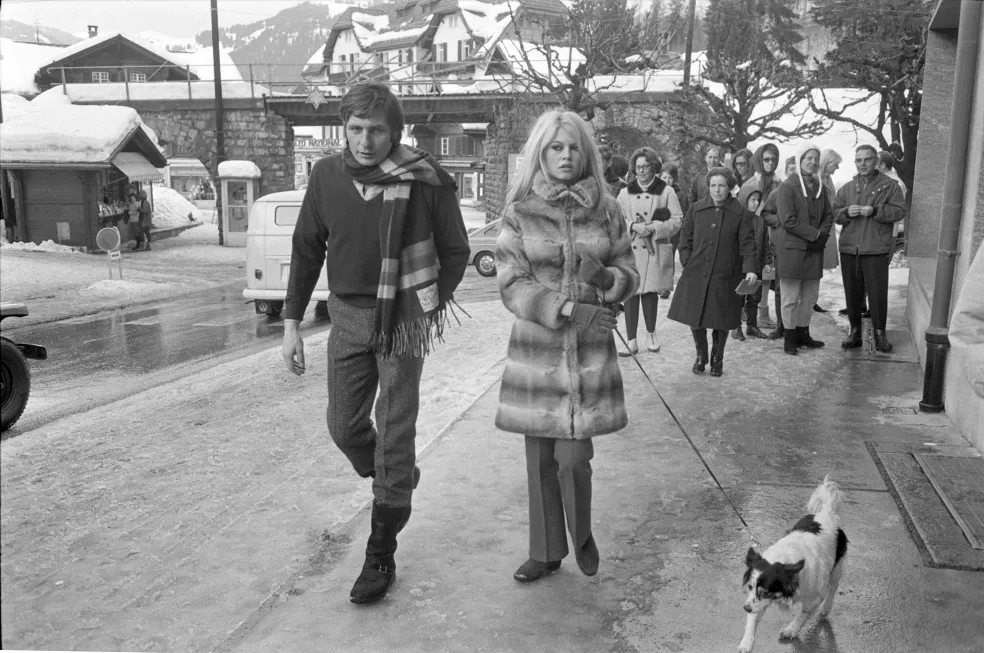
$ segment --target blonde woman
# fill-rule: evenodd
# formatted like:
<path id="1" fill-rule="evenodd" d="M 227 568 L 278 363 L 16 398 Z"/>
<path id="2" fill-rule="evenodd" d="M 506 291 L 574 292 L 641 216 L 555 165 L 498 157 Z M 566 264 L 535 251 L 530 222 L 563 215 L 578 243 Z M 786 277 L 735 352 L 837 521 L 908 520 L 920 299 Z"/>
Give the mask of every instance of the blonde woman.
<path id="1" fill-rule="evenodd" d="M 606 192 L 602 159 L 583 119 L 573 112 L 551 111 L 539 117 L 522 151 L 522 163 L 508 195 L 496 252 L 497 277 L 503 303 L 515 316 L 502 380 L 496 426 L 505 431 L 524 434 L 528 477 L 530 535 L 529 558 L 513 575 L 518 582 L 531 582 L 559 568 L 568 551 L 564 516 L 578 565 L 585 575 L 597 574 L 599 554 L 591 529 L 592 437 L 617 431 L 628 423 L 613 333 L 617 321 L 612 306 L 633 296 L 639 282 L 627 227 L 615 200 Z"/>
<path id="2" fill-rule="evenodd" d="M 629 161 L 631 182 L 618 193 L 617 202 L 627 222 L 632 240 L 632 247 L 640 277 L 638 292 L 625 302 L 625 317 L 628 345 L 627 350 L 619 355 L 628 356 L 638 353 L 637 332 L 641 305 L 647 333 L 646 344 L 647 350 L 654 353 L 660 351 L 660 342 L 656 332 L 658 303 L 660 294 L 672 290 L 674 271 L 674 248 L 669 239 L 680 231 L 683 215 L 675 190 L 661 178 L 662 165 L 657 153 L 650 147 L 641 147 L 632 154 Z"/>

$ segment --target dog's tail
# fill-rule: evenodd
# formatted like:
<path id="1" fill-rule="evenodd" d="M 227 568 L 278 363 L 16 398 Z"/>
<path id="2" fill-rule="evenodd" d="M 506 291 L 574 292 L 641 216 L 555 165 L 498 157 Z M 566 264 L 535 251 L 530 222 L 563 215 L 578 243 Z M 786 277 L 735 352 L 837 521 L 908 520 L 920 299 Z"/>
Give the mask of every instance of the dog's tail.
<path id="1" fill-rule="evenodd" d="M 823 483 L 814 491 L 809 500 L 807 506 L 808 511 L 813 514 L 819 514 L 825 512 L 838 513 L 842 502 L 842 498 L 841 493 L 836 483 L 827 475 L 824 479 Z"/>

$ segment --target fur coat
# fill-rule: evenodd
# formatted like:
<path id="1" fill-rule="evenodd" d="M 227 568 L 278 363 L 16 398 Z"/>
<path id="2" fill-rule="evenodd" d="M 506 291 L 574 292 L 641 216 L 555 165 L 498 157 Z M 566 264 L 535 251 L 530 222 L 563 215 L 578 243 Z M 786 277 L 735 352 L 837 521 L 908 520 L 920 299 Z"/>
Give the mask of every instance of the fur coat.
<path id="1" fill-rule="evenodd" d="M 663 292 L 672 290 L 674 273 L 674 250 L 669 238 L 680 231 L 683 215 L 676 192 L 657 176 L 646 188 L 641 188 L 636 179 L 620 191 L 617 201 L 629 228 L 637 269 L 640 275 L 638 294 Z M 631 228 L 635 222 L 654 226 L 655 232 L 650 235 L 634 234 Z"/>
<path id="2" fill-rule="evenodd" d="M 599 305 L 623 302 L 635 292 L 639 281 L 626 224 L 615 200 L 590 177 L 570 186 L 552 182 L 538 172 L 530 194 L 506 208 L 497 242 L 496 261 L 498 283 L 504 305 L 515 315 L 501 385 L 496 425 L 501 430 L 539 437 L 583 439 L 620 430 L 628 421 L 613 334 L 581 330 L 560 311 L 567 301 Z M 593 254 L 614 276 L 613 285 L 607 290 L 576 280 L 580 250 Z"/>

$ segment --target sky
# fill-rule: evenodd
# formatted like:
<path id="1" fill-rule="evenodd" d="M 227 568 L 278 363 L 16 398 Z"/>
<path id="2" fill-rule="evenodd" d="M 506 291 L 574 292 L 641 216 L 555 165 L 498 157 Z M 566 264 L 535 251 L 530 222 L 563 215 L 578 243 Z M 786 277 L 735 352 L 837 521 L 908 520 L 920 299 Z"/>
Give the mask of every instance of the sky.
<path id="1" fill-rule="evenodd" d="M 135 33 L 150 30 L 179 37 L 192 36 L 211 28 L 210 0 L 3 0 L 0 4 L 0 20 L 15 20 L 32 25 L 36 21 L 78 35 L 85 35 L 89 24 L 99 25 L 100 33 L 120 31 Z M 219 25 L 223 27 L 263 20 L 290 6 L 300 4 L 301 0 L 218 0 Z"/>

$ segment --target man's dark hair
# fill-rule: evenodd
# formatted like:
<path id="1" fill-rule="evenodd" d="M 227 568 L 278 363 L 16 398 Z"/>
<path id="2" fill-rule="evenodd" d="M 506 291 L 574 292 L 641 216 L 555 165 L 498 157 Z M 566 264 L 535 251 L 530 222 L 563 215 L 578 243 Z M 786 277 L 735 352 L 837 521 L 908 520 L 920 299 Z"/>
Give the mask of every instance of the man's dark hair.
<path id="1" fill-rule="evenodd" d="M 378 111 L 382 112 L 393 133 L 393 142 L 398 144 L 405 126 L 405 120 L 403 110 L 399 100 L 386 85 L 378 83 L 361 83 L 352 87 L 350 91 L 344 95 L 339 104 L 339 113 L 344 127 L 351 116 L 364 118 Z"/>
<path id="2" fill-rule="evenodd" d="M 878 151 L 871 145 L 867 144 L 863 144 L 856 148 L 856 154 L 864 150 L 868 150 L 876 157 L 878 157 Z"/>
<path id="3" fill-rule="evenodd" d="M 880 163 L 884 165 L 888 170 L 893 170 L 895 166 L 895 162 L 894 157 L 891 152 L 885 151 L 878 152 L 878 156 Z"/>

